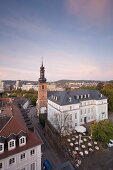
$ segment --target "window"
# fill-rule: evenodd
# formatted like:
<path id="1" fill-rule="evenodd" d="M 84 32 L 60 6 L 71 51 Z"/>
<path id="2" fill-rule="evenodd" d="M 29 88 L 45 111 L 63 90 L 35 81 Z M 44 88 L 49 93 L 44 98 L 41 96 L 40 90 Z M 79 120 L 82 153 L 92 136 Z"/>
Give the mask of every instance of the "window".
<path id="1" fill-rule="evenodd" d="M 76 99 L 79 99 L 79 95 L 78 96 L 77 94 Z"/>
<path id="2" fill-rule="evenodd" d="M 81 100 L 83 97 L 83 95 L 81 95 Z"/>
<path id="3" fill-rule="evenodd" d="M 15 163 L 15 158 L 11 158 L 10 160 L 9 158 L 9 165 L 13 165 L 11 164 Z"/>
<path id="4" fill-rule="evenodd" d="M 0 152 L 3 151 L 3 144 L 0 144 Z"/>
<path id="5" fill-rule="evenodd" d="M 35 170 L 35 163 L 32 163 L 31 166 L 30 170 L 31 168 L 31 170 Z"/>
<path id="6" fill-rule="evenodd" d="M 81 117 L 81 121 L 82 123 L 82 119 Z"/>
<path id="7" fill-rule="evenodd" d="M 20 169 L 23 170 L 25 170 L 25 168 Z"/>
<path id="8" fill-rule="evenodd" d="M 16 149 L 15 148 L 15 140 L 13 139 L 9 141 L 8 144 L 8 150 Z"/>
<path id="9" fill-rule="evenodd" d="M 88 94 L 88 99 L 90 96 L 90 94 Z"/>
<path id="10" fill-rule="evenodd" d="M 81 116 L 82 114 L 82 109 L 81 111 Z"/>
<path id="11" fill-rule="evenodd" d="M 19 140 L 19 145 L 22 146 L 26 144 L 26 137 L 24 136 L 25 137 L 21 137 Z"/>
<path id="12" fill-rule="evenodd" d="M 84 98 L 86 98 L 86 95 L 84 95 Z"/>
<path id="13" fill-rule="evenodd" d="M 21 160 L 25 158 L 25 153 L 22 153 L 20 157 L 21 159 Z"/>
<path id="14" fill-rule="evenodd" d="M 0 164 L 0 169 L 4 168 L 3 167 L 3 164 L 1 162 Z"/>
<path id="15" fill-rule="evenodd" d="M 10 147 L 14 147 L 14 141 L 11 141 L 9 144 Z"/>
<path id="16" fill-rule="evenodd" d="M 35 154 L 35 150 L 33 148 L 30 152 L 30 155 L 34 155 Z"/>
<path id="17" fill-rule="evenodd" d="M 21 138 L 20 141 L 21 144 L 25 143 L 25 138 Z"/>
<path id="18" fill-rule="evenodd" d="M 69 115 L 69 120 L 72 121 L 72 114 Z"/>
<path id="19" fill-rule="evenodd" d="M 44 85 L 42 85 L 42 89 L 44 89 Z"/>
<path id="20" fill-rule="evenodd" d="M 77 119 L 77 113 L 75 113 L 75 119 Z"/>

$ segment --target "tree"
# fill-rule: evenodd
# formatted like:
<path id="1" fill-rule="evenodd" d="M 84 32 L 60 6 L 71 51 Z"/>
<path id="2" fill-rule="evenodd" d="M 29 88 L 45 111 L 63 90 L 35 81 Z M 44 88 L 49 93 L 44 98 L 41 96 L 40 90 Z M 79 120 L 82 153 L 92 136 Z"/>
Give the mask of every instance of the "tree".
<path id="1" fill-rule="evenodd" d="M 103 120 L 105 121 L 101 121 L 97 123 L 94 123 L 91 127 L 92 135 L 95 140 L 103 142 L 104 144 L 108 143 L 110 139 L 113 139 L 113 123 L 108 120 Z"/>
<path id="2" fill-rule="evenodd" d="M 39 114 L 39 121 L 43 128 L 45 127 L 46 115 L 44 114 Z"/>
<path id="3" fill-rule="evenodd" d="M 56 128 L 60 135 L 64 133 L 68 133 L 70 128 L 70 125 L 72 125 L 72 116 L 71 118 L 72 114 L 71 116 L 70 114 L 66 112 L 66 113 L 61 114 L 63 113 L 59 114 L 59 113 L 54 114 L 54 117 L 52 119 L 53 124 L 55 128 Z"/>
<path id="4" fill-rule="evenodd" d="M 113 112 L 113 89 L 109 89 L 105 88 L 101 90 L 101 93 L 107 97 L 108 97 L 108 110 L 112 112 Z"/>
<path id="5" fill-rule="evenodd" d="M 32 96 L 31 99 L 31 104 L 34 106 L 36 106 L 37 96 Z"/>
<path id="6" fill-rule="evenodd" d="M 96 88 L 98 89 L 96 90 L 102 90 L 104 87 L 104 83 L 100 82 L 98 83 Z"/>

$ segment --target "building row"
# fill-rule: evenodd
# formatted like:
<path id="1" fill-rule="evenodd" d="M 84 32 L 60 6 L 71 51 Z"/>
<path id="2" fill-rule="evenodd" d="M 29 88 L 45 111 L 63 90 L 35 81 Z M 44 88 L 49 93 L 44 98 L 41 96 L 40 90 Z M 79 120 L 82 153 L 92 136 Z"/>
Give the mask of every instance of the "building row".
<path id="1" fill-rule="evenodd" d="M 29 126 L 29 124 L 26 120 L 28 119 L 27 115 L 22 114 L 17 105 L 13 104 L 13 101 L 9 100 L 10 101 L 5 102 L 3 109 L 2 106 L 0 109 L 1 110 L 0 117 L 0 170 L 41 170 L 41 146 L 42 142 L 39 136 L 37 136 Z M 0 104 L 2 101 L 3 100 L 0 100 Z M 3 105 L 4 104 L 0 105 L 1 106 Z"/>

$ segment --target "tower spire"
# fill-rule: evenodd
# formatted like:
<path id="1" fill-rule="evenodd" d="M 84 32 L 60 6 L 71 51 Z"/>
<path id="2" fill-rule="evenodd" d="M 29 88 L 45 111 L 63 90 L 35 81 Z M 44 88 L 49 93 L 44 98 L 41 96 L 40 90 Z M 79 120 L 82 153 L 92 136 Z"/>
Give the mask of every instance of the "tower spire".
<path id="1" fill-rule="evenodd" d="M 46 82 L 45 73 L 45 69 L 43 65 L 43 56 L 42 58 L 42 64 L 40 68 L 40 75 L 39 82 L 42 82 L 40 83 L 44 82 L 43 83 Z"/>
<path id="2" fill-rule="evenodd" d="M 42 68 L 43 66 L 43 55 L 42 57 Z"/>

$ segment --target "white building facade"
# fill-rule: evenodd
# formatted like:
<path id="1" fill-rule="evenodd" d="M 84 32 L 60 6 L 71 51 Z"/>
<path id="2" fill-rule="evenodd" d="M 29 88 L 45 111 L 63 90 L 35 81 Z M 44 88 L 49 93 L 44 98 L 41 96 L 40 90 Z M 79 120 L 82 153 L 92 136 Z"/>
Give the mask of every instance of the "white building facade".
<path id="1" fill-rule="evenodd" d="M 57 92 L 52 95 L 48 100 L 48 119 L 51 123 L 53 126 L 57 128 L 58 123 L 58 121 L 60 125 L 68 126 L 71 129 L 75 129 L 75 126 L 77 126 L 92 122 L 97 122 L 106 119 L 108 119 L 108 107 L 107 98 L 95 90 L 78 90 L 80 91 L 64 92 Z"/>
<path id="2" fill-rule="evenodd" d="M 10 156 L 6 158 L 0 160 L 0 169 L 3 170 L 41 170 L 41 145 L 34 147 L 27 150 L 25 150 L 21 152 Z"/>
<path id="3" fill-rule="evenodd" d="M 29 83 L 25 85 L 23 84 L 21 88 L 23 90 L 30 91 L 28 90 L 33 90 L 38 91 L 38 87 L 39 86 L 35 85 Z"/>

